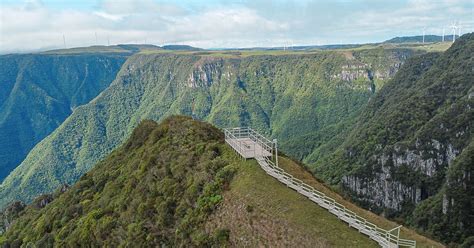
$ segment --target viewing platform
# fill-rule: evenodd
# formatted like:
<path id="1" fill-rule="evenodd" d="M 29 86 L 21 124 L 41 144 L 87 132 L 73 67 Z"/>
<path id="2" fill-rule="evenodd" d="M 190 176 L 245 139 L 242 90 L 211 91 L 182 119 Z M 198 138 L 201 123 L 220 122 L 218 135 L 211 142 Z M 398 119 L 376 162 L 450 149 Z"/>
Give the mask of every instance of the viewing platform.
<path id="1" fill-rule="evenodd" d="M 250 158 L 265 157 L 272 157 L 273 152 L 276 148 L 276 140 L 271 141 L 266 138 L 252 129 L 250 128 L 233 128 L 224 130 L 225 136 L 225 141 L 236 151 L 240 154 L 242 158 L 246 159 Z"/>

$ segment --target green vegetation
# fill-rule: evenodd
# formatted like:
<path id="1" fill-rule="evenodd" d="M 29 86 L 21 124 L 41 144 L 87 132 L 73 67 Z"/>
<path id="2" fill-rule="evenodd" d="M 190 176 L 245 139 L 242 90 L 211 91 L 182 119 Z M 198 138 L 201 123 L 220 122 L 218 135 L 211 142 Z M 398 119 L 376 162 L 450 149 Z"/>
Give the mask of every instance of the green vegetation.
<path id="1" fill-rule="evenodd" d="M 394 44 L 401 43 L 422 43 L 423 41 L 427 43 L 440 42 L 442 42 L 443 37 L 442 36 L 434 35 L 427 35 L 423 36 L 419 35 L 420 36 L 414 36 L 396 37 L 389 40 L 385 41 L 385 43 L 396 43 Z M 452 41 L 453 35 L 445 35 L 445 41 Z M 460 36 L 456 35 L 456 39 Z"/>
<path id="2" fill-rule="evenodd" d="M 24 55 L 8 55 L 0 56 L 0 80 L 1 84 L 0 93 L 0 182 L 21 162 L 35 145 L 55 129 L 72 113 L 73 109 L 88 102 L 110 85 L 126 58 L 118 55 L 72 55 L 66 56 L 50 55 L 26 54 Z"/>
<path id="3" fill-rule="evenodd" d="M 299 247 L 313 246 L 330 247 L 378 247 L 374 241 L 357 238 L 361 235 L 354 229 L 346 230 L 339 226 L 346 226 L 343 222 L 332 215 L 326 210 L 316 205 L 290 188 L 282 187 L 281 183 L 269 176 L 259 167 L 255 161 L 250 160 L 247 166 L 239 167 L 238 172 L 230 186 L 230 190 L 223 195 L 228 198 L 229 202 L 238 202 L 242 205 L 252 206 L 253 210 L 248 214 L 253 219 L 264 219 L 269 216 L 277 221 L 284 221 L 288 229 L 293 230 L 303 236 L 307 235 L 314 238 L 301 243 L 296 240 L 291 240 L 293 245 Z M 313 175 L 307 171 L 300 165 L 285 157 L 280 157 L 279 161 L 282 168 L 316 188 L 337 200 L 347 207 L 361 216 L 384 228 L 392 228 L 398 225 L 372 213 L 362 209 L 349 202 L 320 182 L 314 179 Z M 401 237 L 416 240 L 418 247 L 441 247 L 442 245 L 426 238 L 407 228 L 402 228 Z M 237 218 L 230 224 L 221 226 L 238 233 L 245 233 L 240 228 L 245 227 L 245 219 Z M 287 234 L 280 234 L 283 236 L 274 238 L 281 240 L 290 239 Z M 254 221 L 255 229 L 261 228 Z M 270 243 L 268 246 L 275 246 Z"/>
<path id="4" fill-rule="evenodd" d="M 15 200 L 30 201 L 37 195 L 50 192 L 65 183 L 72 184 L 116 147 L 122 144 L 142 119 L 160 120 L 174 114 L 191 114 L 192 101 L 194 97 L 197 117 L 221 127 L 234 126 L 251 126 L 283 141 L 282 148 L 289 154 L 300 159 L 325 142 L 319 136 L 329 137 L 328 132 L 337 133 L 340 128 L 347 128 L 342 123 L 359 112 L 373 94 L 372 85 L 377 89 L 393 75 L 403 61 L 414 53 L 411 49 L 376 49 L 353 51 L 325 51 L 317 53 L 274 56 L 266 55 L 231 58 L 205 55 L 185 54 L 181 52 L 153 53 L 139 53 L 132 56 L 126 61 L 114 82 L 93 101 L 77 108 L 55 131 L 35 147 L 21 164 L 4 181 L 0 187 L 0 208 Z"/>
<path id="5" fill-rule="evenodd" d="M 63 49 L 51 50 L 40 53 L 43 54 L 53 54 L 58 55 L 89 54 L 119 54 L 128 56 L 138 52 L 144 52 L 148 51 L 161 50 L 162 48 L 153 45 L 141 44 L 143 45 L 137 44 L 120 44 L 122 45 L 105 46 L 101 45 L 86 47 L 79 47 L 75 48 Z"/>
<path id="6" fill-rule="evenodd" d="M 204 232 L 200 227 L 207 217 L 218 205 L 222 200 L 222 192 L 229 183 L 235 172 L 235 162 L 223 157 L 224 147 L 221 133 L 208 124 L 197 122 L 185 117 L 175 117 L 165 120 L 160 126 L 151 121 L 143 121 L 124 145 L 86 174 L 72 187 L 43 208 L 38 208 L 33 205 L 28 206 L 3 237 L 5 245 L 34 245 L 39 247 L 50 246 L 116 246 L 120 244 L 126 246 L 181 246 L 185 245 L 206 246 L 227 241 L 217 234 L 218 239 Z"/>
<path id="7" fill-rule="evenodd" d="M 59 127 L 32 150 L 27 157 L 0 186 L 0 207 L 15 200 L 31 201 L 35 196 L 52 191 L 64 183 L 72 184 L 114 149 L 122 144 L 140 122 L 145 119 L 160 121 L 171 115 L 180 114 L 190 115 L 194 100 L 196 117 L 221 127 L 250 126 L 280 141 L 282 150 L 291 156 L 308 164 L 311 170 L 333 187 L 366 208 L 412 226 L 446 243 L 460 244 L 472 235 L 472 201 L 469 175 L 472 171 L 472 149 L 467 149 L 472 139 L 472 74 L 473 34 L 461 36 L 445 53 L 425 53 L 429 51 L 444 48 L 431 46 L 379 44 L 334 50 L 304 52 L 286 51 L 190 51 L 142 50 L 128 59 L 112 84 L 91 102 L 78 108 Z M 213 235 L 218 241 L 228 237 L 228 228 L 224 227 Z M 213 195 L 201 201 L 212 204 L 223 200 L 222 196 Z M 253 204 L 242 207 L 252 213 L 260 210 Z M 406 59 L 419 54 L 409 62 L 402 66 Z"/>
<path id="8" fill-rule="evenodd" d="M 142 121 L 126 142 L 79 179 L 77 183 L 63 193 L 55 192 L 52 202 L 43 207 L 38 206 L 39 199 L 22 210 L 6 233 L 0 237 L 0 245 L 9 246 L 118 246 L 184 246 L 213 247 L 251 245 L 295 245 L 299 247 L 336 247 L 377 247 L 376 243 L 338 219 L 330 213 L 266 174 L 253 160 L 243 161 L 223 142 L 223 134 L 209 124 L 192 120 L 188 117 L 177 116 L 166 119 L 159 125 L 151 121 Z M 334 197 L 340 197 L 315 180 L 311 175 L 291 160 L 281 157 L 284 168 Z M 402 233 L 404 237 L 415 238 L 420 246 L 439 246 L 439 244 L 422 237 L 412 231 L 404 229 Z M 396 225 L 345 202 L 352 209 L 370 215 L 383 225 L 392 226 Z"/>
<path id="9" fill-rule="evenodd" d="M 474 235 L 473 213 L 472 181 L 468 175 L 472 174 L 474 169 L 472 143 L 474 112 L 472 108 L 474 90 L 472 82 L 474 76 L 472 54 L 474 54 L 474 33 L 460 37 L 444 54 L 432 53 L 410 59 L 400 70 L 394 78 L 384 86 L 361 113 L 351 130 L 336 137 L 335 143 L 344 140 L 341 145 L 329 145 L 329 155 L 316 156 L 308 156 L 306 162 L 315 164 L 315 173 L 333 185 L 339 185 L 341 189 L 362 205 L 372 210 L 411 225 L 443 242 L 457 244 Z"/>

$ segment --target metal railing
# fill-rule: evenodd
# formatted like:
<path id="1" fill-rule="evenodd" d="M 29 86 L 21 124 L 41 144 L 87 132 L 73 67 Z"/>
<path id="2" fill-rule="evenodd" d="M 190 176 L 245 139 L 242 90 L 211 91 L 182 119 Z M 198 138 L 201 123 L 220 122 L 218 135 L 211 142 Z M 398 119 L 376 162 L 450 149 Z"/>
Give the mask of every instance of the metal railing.
<path id="1" fill-rule="evenodd" d="M 260 147 L 270 154 L 272 158 L 274 151 L 274 142 L 268 139 L 262 135 L 252 129 L 248 127 L 244 127 L 242 128 L 234 128 L 224 129 L 225 139 L 226 142 L 237 151 L 240 155 L 244 154 L 244 151 L 252 151 L 254 156 L 257 155 L 255 148 Z M 255 144 L 249 144 L 244 141 L 244 139 L 249 139 L 255 143 Z M 257 144 L 260 146 L 255 146 Z"/>
<path id="2" fill-rule="evenodd" d="M 261 168 L 268 174 L 299 193 L 305 196 L 320 206 L 326 209 L 348 224 L 362 233 L 368 236 L 375 241 L 382 247 L 416 247 L 416 241 L 399 238 L 401 225 L 390 230 L 383 229 L 365 219 L 338 202 L 324 193 L 317 190 L 313 187 L 294 177 L 278 166 L 278 162 L 274 163 L 271 158 L 259 156 L 256 159 Z M 274 145 L 276 149 L 276 139 L 273 143 L 250 128 L 224 129 L 227 143 L 234 149 L 242 155 L 241 151 L 245 148 L 235 140 L 252 137 L 251 139 L 272 153 Z"/>

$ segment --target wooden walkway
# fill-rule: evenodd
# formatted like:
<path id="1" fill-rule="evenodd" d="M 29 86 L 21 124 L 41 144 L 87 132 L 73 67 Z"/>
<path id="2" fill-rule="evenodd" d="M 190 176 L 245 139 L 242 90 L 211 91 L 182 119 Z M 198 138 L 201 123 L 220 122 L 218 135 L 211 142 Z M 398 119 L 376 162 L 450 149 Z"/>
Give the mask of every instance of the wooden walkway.
<path id="1" fill-rule="evenodd" d="M 310 200 L 327 210 L 349 225 L 377 242 L 380 246 L 385 248 L 404 247 L 416 247 L 416 241 L 403 239 L 399 238 L 401 225 L 390 230 L 383 229 L 363 218 L 328 196 L 309 185 L 294 177 L 278 166 L 278 155 L 277 151 L 276 140 L 270 141 L 250 128 L 234 128 L 232 129 L 225 129 L 225 140 L 243 159 L 251 158 L 255 158 L 262 169 L 269 175 L 301 194 L 305 196 Z M 274 151 L 275 153 L 275 162 L 272 161 Z"/>
<path id="2" fill-rule="evenodd" d="M 232 139 L 228 139 L 227 141 L 242 157 L 246 159 L 250 158 L 265 157 L 270 157 L 271 153 L 262 147 L 261 145 L 254 141 L 250 138 L 234 138 Z"/>

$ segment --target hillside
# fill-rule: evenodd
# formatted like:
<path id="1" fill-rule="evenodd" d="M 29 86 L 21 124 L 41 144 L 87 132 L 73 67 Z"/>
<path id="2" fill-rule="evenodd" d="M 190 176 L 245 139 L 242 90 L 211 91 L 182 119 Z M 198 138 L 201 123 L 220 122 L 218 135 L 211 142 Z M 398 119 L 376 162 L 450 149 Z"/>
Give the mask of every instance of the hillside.
<path id="1" fill-rule="evenodd" d="M 128 56 L 132 55 L 135 53 L 146 51 L 152 51 L 161 50 L 162 48 L 158 46 L 146 44 L 120 44 L 118 45 L 114 45 L 108 46 L 100 45 L 85 47 L 78 47 L 63 49 L 50 50 L 39 53 L 42 54 L 46 54 L 53 55 L 51 54 L 59 55 L 59 54 L 63 55 L 82 54 L 82 55 L 87 54 L 110 54 Z"/>
<path id="2" fill-rule="evenodd" d="M 423 42 L 423 37 L 424 36 L 421 35 L 417 36 L 409 36 L 397 37 L 384 41 L 384 43 L 419 43 Z M 429 42 L 441 42 L 443 41 L 443 37 L 438 35 L 425 35 L 424 37 L 424 41 L 428 43 Z M 453 35 L 445 35 L 444 38 L 444 42 L 448 42 L 453 40 Z M 455 35 L 456 40 L 460 36 L 456 35 Z"/>
<path id="3" fill-rule="evenodd" d="M 8 55 L 0 56 L 0 182 L 17 166 L 21 163 L 31 149 L 35 145 L 59 126 L 73 111 L 76 107 L 87 103 L 110 85 L 126 58 L 118 55 L 83 55 L 67 56 L 26 54 L 24 55 Z"/>
<path id="4" fill-rule="evenodd" d="M 9 229 L 0 239 L 1 245 L 70 246 L 84 245 L 89 246 L 190 246 L 223 246 L 238 247 L 247 246 L 350 247 L 377 247 L 376 243 L 351 228 L 328 212 L 264 173 L 253 160 L 243 161 L 224 143 L 222 133 L 211 125 L 184 117 L 173 117 L 165 120 L 159 125 L 151 121 L 143 121 L 124 144 L 82 177 L 79 181 L 64 192 L 58 191 L 53 195 L 41 197 L 19 212 Z M 393 227 L 397 225 L 356 207 L 322 185 L 300 166 L 287 158 L 281 157 L 281 163 L 284 168 L 313 186 L 336 198 L 358 213 L 384 227 Z M 402 236 L 417 240 L 419 247 L 441 247 L 437 244 L 407 229 L 402 229 Z M 45 205 L 43 199 L 55 199 Z"/>
<path id="5" fill-rule="evenodd" d="M 161 120 L 167 116 L 175 114 L 191 114 L 192 102 L 194 98 L 197 118 L 216 124 L 220 127 L 249 125 L 259 130 L 269 130 L 272 136 L 282 140 L 282 149 L 296 158 L 302 158 L 315 149 L 334 133 L 349 126 L 341 124 L 358 114 L 367 101 L 387 80 L 393 76 L 407 58 L 418 52 L 408 49 L 392 49 L 374 48 L 354 51 L 331 51 L 306 54 L 258 55 L 249 56 L 204 54 L 191 52 L 149 52 L 135 54 L 126 61 L 112 84 L 91 102 L 76 109 L 70 117 L 50 135 L 35 147 L 21 164 L 0 186 L 0 208 L 14 200 L 30 201 L 39 194 L 50 192 L 65 183 L 72 184 L 95 164 L 123 142 L 140 121 L 144 119 Z"/>
<path id="6" fill-rule="evenodd" d="M 473 151 L 474 97 L 474 62 L 472 58 L 474 51 L 474 33 L 460 37 L 445 53 L 431 53 L 408 60 L 393 79 L 385 85 L 369 103 L 357 119 L 351 131 L 336 139 L 345 141 L 340 145 L 326 145 L 323 155 L 308 156 L 306 162 L 316 164 L 316 174 L 334 185 L 339 185 L 343 191 L 366 208 L 389 217 L 397 218 L 447 243 L 460 243 L 474 235 L 474 212 L 473 183 L 470 176 L 474 169 Z"/>

